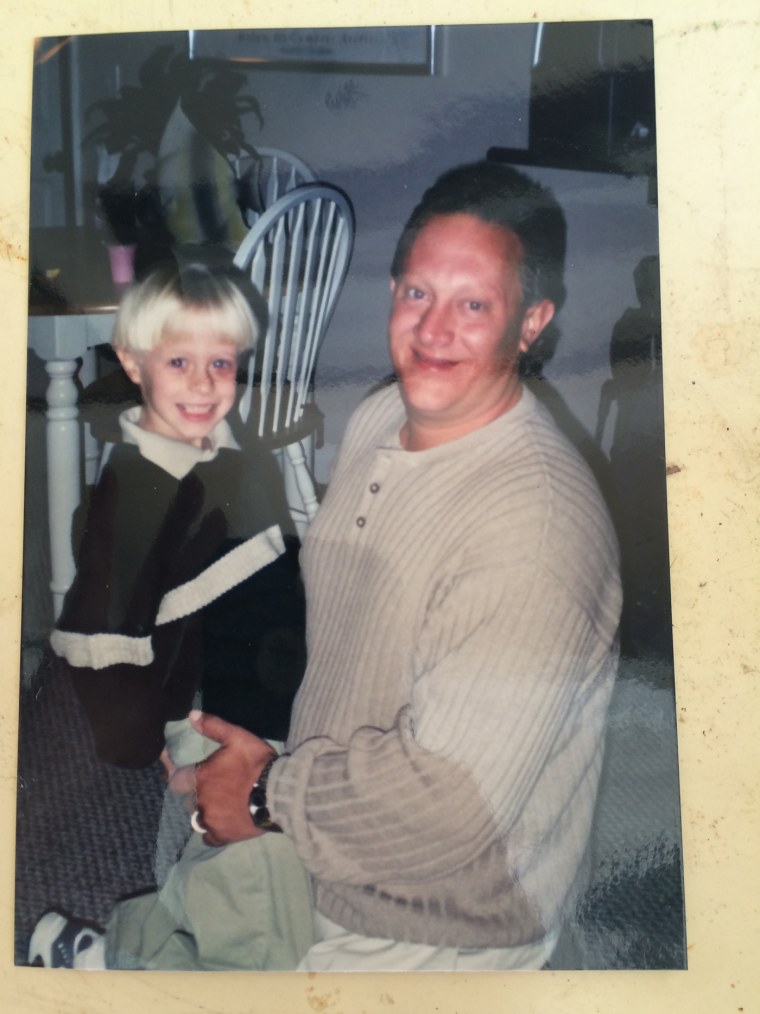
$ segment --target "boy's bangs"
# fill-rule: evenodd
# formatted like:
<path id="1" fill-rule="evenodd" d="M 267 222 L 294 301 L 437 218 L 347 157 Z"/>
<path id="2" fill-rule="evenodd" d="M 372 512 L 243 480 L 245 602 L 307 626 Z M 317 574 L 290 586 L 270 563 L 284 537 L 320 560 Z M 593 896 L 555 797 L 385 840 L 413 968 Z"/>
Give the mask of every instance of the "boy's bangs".
<path id="1" fill-rule="evenodd" d="M 136 352 L 146 352 L 157 346 L 168 333 L 181 329 L 181 318 L 195 314 L 205 314 L 211 330 L 226 337 L 241 352 L 252 347 L 257 337 L 257 328 L 253 313 L 245 298 L 233 285 L 223 291 L 217 291 L 207 300 L 184 300 L 174 291 L 163 289 L 149 291 L 136 289 L 127 293 L 118 312 L 114 336 L 114 346 Z"/>
<path id="2" fill-rule="evenodd" d="M 237 305 L 230 301 L 219 304 L 186 304 L 178 301 L 177 307 L 167 314 L 155 342 L 157 344 L 184 330 L 194 331 L 201 327 L 205 332 L 230 342 L 239 353 L 250 348 L 254 342 L 254 324 L 252 315 L 246 312 L 246 307 Z"/>

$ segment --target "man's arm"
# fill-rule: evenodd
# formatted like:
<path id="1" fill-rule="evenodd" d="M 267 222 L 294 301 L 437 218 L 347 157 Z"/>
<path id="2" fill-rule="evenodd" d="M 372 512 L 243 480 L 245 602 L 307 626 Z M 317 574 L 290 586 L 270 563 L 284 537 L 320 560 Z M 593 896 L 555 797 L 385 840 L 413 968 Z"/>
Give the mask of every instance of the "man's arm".
<path id="1" fill-rule="evenodd" d="M 266 832 L 254 826 L 248 806 L 250 793 L 266 764 L 276 756 L 271 746 L 254 734 L 214 716 L 195 711 L 190 713 L 191 723 L 198 732 L 220 743 L 220 748 L 209 758 L 195 767 L 196 799 L 202 825 L 207 829 L 203 839 L 208 845 L 218 846 L 255 837 Z"/>
<path id="2" fill-rule="evenodd" d="M 410 704 L 400 712 L 392 728 L 383 730 L 367 727 L 356 730 L 344 746 L 320 737 L 308 739 L 272 771 L 268 786 L 273 818 L 293 837 L 303 862 L 313 874 L 327 881 L 359 884 L 433 881 L 457 872 L 506 836 L 524 817 L 540 779 L 545 806 L 531 832 L 537 844 L 598 764 L 612 673 L 615 618 L 605 638 L 571 590 L 554 591 L 550 606 L 546 597 L 554 579 L 549 573 L 528 575 L 528 567 L 511 573 L 523 604 L 517 611 L 499 599 L 505 575 L 492 593 L 491 609 L 485 609 L 484 590 L 490 582 L 487 571 L 472 571 L 456 584 L 427 643 L 418 646 L 419 662 Z"/>

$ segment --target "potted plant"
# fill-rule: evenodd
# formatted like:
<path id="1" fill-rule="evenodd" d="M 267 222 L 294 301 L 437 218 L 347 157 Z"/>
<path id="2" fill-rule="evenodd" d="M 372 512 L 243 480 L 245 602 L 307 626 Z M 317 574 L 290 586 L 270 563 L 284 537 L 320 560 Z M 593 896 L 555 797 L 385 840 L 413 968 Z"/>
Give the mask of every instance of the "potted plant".
<path id="1" fill-rule="evenodd" d="M 101 158 L 100 178 L 106 177 L 98 186 L 98 205 L 114 241 L 122 246 L 143 242 L 165 244 L 175 239 L 168 225 L 160 185 L 160 156 L 169 124 L 176 126 L 178 118 L 187 123 L 218 157 L 226 160 L 235 179 L 237 161 L 244 155 L 254 166 L 257 161 L 256 148 L 246 139 L 242 117 L 253 113 L 260 127 L 263 122 L 258 102 L 252 95 L 240 93 L 246 82 L 246 75 L 229 64 L 195 61 L 167 46 L 160 46 L 140 66 L 137 85 L 124 85 L 116 97 L 96 101 L 86 110 L 86 117 L 99 116 L 99 121 L 83 138 L 83 145 L 97 147 Z M 256 202 L 256 187 L 248 190 L 247 200 Z"/>

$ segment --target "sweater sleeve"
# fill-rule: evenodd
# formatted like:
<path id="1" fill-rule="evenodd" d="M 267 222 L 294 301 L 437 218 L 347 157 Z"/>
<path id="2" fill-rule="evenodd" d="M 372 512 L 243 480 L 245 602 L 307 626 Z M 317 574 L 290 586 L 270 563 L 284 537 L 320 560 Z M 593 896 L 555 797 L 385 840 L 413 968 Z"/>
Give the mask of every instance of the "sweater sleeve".
<path id="1" fill-rule="evenodd" d="M 420 883 L 452 875 L 501 839 L 510 853 L 510 831 L 523 812 L 534 788 L 560 754 L 580 779 L 591 757 L 598 751 L 610 681 L 618 595 L 615 565 L 568 586 L 551 567 L 526 556 L 524 563 L 507 571 L 499 561 L 481 559 L 440 586 L 415 649 L 414 682 L 408 703 L 389 730 L 358 728 L 344 747 L 320 736 L 306 741 L 274 767 L 269 782 L 273 817 L 290 833 L 307 868 L 321 879 L 360 885 L 373 882 Z M 568 801 L 567 781 L 558 793 L 557 808 Z"/>
<path id="2" fill-rule="evenodd" d="M 163 723 L 188 713 L 200 676 L 197 661 L 201 650 L 195 625 L 184 618 L 157 627 L 158 610 L 168 587 L 179 584 L 221 539 L 215 517 L 201 527 L 191 541 L 186 536 L 199 515 L 203 493 L 192 477 L 184 484 L 182 497 L 177 495 L 178 483 L 163 471 L 143 461 L 133 448 L 117 448 L 92 495 L 78 557 L 76 577 L 65 599 L 63 611 L 51 640 L 58 670 L 69 676 L 91 727 L 98 756 L 109 763 L 132 768 L 145 767 L 157 759 L 164 744 Z"/>

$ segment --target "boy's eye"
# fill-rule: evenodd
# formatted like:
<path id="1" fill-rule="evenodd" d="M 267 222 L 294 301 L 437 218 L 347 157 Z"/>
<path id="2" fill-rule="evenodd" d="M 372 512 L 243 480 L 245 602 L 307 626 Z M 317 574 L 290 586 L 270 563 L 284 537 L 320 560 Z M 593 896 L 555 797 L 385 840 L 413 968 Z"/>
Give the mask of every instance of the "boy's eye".
<path id="1" fill-rule="evenodd" d="M 186 364 L 186 360 L 181 357 L 174 357 L 169 360 L 169 365 L 174 368 L 183 368 Z"/>
<path id="2" fill-rule="evenodd" d="M 215 359 L 212 365 L 215 370 L 224 372 L 229 371 L 235 368 L 235 365 L 233 361 L 228 359 Z"/>

